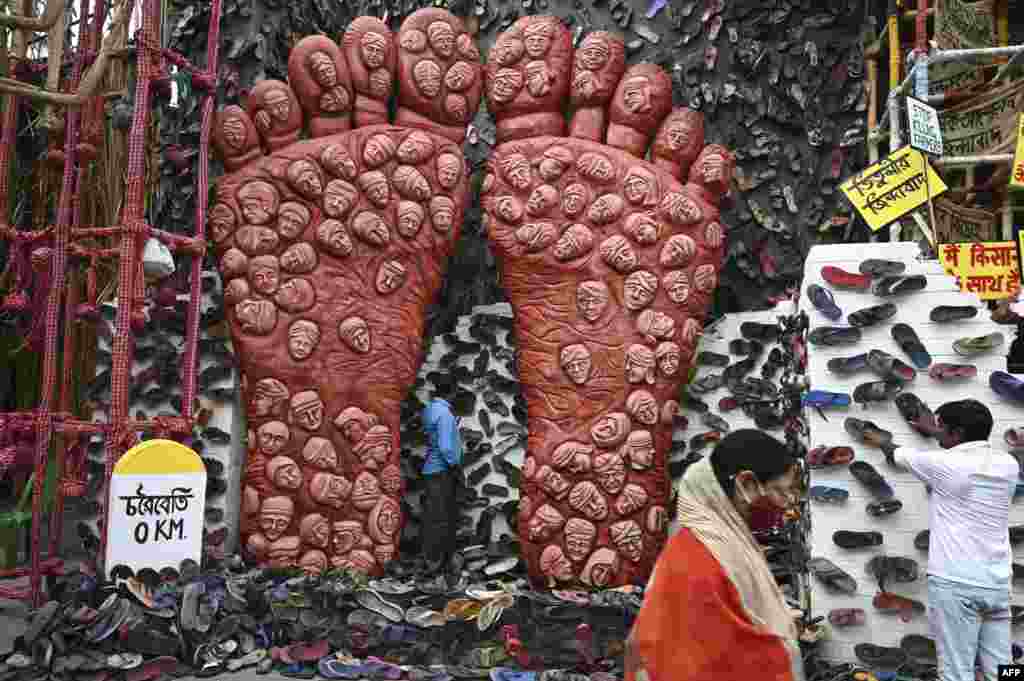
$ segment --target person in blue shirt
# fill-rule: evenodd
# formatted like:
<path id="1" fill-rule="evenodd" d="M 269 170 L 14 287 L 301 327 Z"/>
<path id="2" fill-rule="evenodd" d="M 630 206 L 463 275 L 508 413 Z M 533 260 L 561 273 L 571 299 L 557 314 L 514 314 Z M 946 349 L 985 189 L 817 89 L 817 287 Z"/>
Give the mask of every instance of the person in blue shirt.
<path id="1" fill-rule="evenodd" d="M 456 383 L 450 375 L 445 374 L 436 381 L 434 396 L 422 412 L 422 423 L 426 434 L 427 446 L 427 455 L 422 471 L 425 481 L 425 487 L 422 532 L 423 553 L 429 569 L 439 569 L 447 566 L 454 550 L 457 525 L 456 489 L 461 472 L 463 452 L 458 418 L 453 414 L 451 402 L 456 390 Z"/>

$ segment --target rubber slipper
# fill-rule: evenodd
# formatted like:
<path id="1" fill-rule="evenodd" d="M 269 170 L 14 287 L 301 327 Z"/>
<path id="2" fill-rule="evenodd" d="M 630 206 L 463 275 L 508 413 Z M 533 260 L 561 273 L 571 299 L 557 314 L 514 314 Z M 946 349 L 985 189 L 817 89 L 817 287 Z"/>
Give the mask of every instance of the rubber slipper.
<path id="1" fill-rule="evenodd" d="M 848 272 L 840 268 L 833 266 L 824 266 L 821 271 L 822 278 L 833 287 L 843 289 L 850 289 L 864 291 L 868 290 L 871 285 L 871 277 L 867 275 Z"/>
<path id="2" fill-rule="evenodd" d="M 894 499 L 879 501 L 869 503 L 866 507 L 866 512 L 873 517 L 882 517 L 893 514 L 901 510 L 902 506 L 901 501 Z"/>
<path id="3" fill-rule="evenodd" d="M 848 321 L 850 325 L 862 328 L 872 326 L 892 318 L 896 314 L 897 310 L 895 305 L 891 303 L 885 303 L 885 304 L 873 306 L 861 309 L 848 315 Z"/>
<path id="4" fill-rule="evenodd" d="M 1024 525 L 1015 525 L 1009 527 L 1009 537 L 1010 543 L 1015 545 L 1024 541 Z"/>
<path id="5" fill-rule="evenodd" d="M 763 344 L 757 340 L 740 338 L 731 340 L 729 344 L 729 348 L 730 354 L 739 356 L 756 357 L 761 355 L 764 350 Z"/>
<path id="6" fill-rule="evenodd" d="M 876 579 L 888 581 L 891 577 L 893 581 L 900 583 L 910 583 L 916 581 L 919 576 L 919 566 L 917 562 L 909 558 L 898 556 L 876 555 L 870 559 L 866 565 L 867 574 L 874 576 Z"/>
<path id="7" fill-rule="evenodd" d="M 867 364 L 882 380 L 908 382 L 915 380 L 917 373 L 914 368 L 897 358 L 883 351 L 875 349 L 869 352 L 867 356 Z"/>
<path id="8" fill-rule="evenodd" d="M 278 671 L 281 675 L 289 678 L 306 679 L 314 679 L 318 671 L 310 665 L 299 663 L 294 664 L 286 666 Z"/>
<path id="9" fill-rule="evenodd" d="M 880 259 L 868 259 L 861 262 L 858 269 L 863 274 L 873 277 L 895 276 L 903 274 L 906 268 L 905 263 L 897 261 Z"/>
<path id="10" fill-rule="evenodd" d="M 1001 332 L 995 332 L 984 336 L 959 339 L 953 343 L 953 349 L 959 355 L 967 357 L 978 355 L 1002 346 L 1006 340 Z"/>
<path id="11" fill-rule="evenodd" d="M 892 337 L 897 344 L 910 358 L 913 364 L 919 369 L 926 369 L 932 362 L 932 358 L 921 342 L 918 336 L 912 327 L 904 323 L 897 323 L 892 328 L 891 333 Z"/>
<path id="12" fill-rule="evenodd" d="M 829 447 L 823 446 L 819 446 L 809 451 L 806 458 L 808 465 L 815 468 L 838 465 L 847 465 L 853 461 L 855 456 L 853 448 L 844 446 Z"/>
<path id="13" fill-rule="evenodd" d="M 728 355 L 707 351 L 701 351 L 696 358 L 696 364 L 699 366 L 708 366 L 722 368 L 728 366 L 730 360 Z"/>
<path id="14" fill-rule="evenodd" d="M 810 284 L 807 289 L 807 295 L 813 306 L 827 318 L 833 321 L 839 320 L 842 316 L 842 311 L 836 303 L 832 292 L 817 284 Z"/>
<path id="15" fill-rule="evenodd" d="M 928 435 L 915 425 L 922 417 L 927 419 L 933 417 L 933 413 L 928 406 L 913 393 L 906 392 L 896 397 L 894 401 L 899 412 L 912 428 L 923 435 Z"/>
<path id="16" fill-rule="evenodd" d="M 853 400 L 859 404 L 866 404 L 872 402 L 883 402 L 890 401 L 902 391 L 903 387 L 901 383 L 886 381 L 875 381 L 857 385 L 853 394 Z"/>
<path id="17" fill-rule="evenodd" d="M 713 430 L 724 434 L 729 432 L 731 428 L 730 424 L 726 420 L 719 416 L 710 412 L 706 412 L 701 415 L 701 420 L 704 425 Z"/>
<path id="18" fill-rule="evenodd" d="M 856 594 L 858 587 L 856 580 L 848 573 L 843 570 L 826 558 L 817 557 L 808 561 L 807 567 L 827 588 L 849 595 Z"/>
<path id="19" fill-rule="evenodd" d="M 815 345 L 825 345 L 832 346 L 853 344 L 859 342 L 862 336 L 860 329 L 853 327 L 840 327 L 822 326 L 814 329 L 808 335 L 808 341 Z"/>
<path id="20" fill-rule="evenodd" d="M 740 326 L 740 333 L 745 338 L 758 341 L 765 343 L 773 343 L 778 340 L 779 334 L 779 328 L 777 324 L 770 324 L 755 322 L 743 322 Z"/>
<path id="21" fill-rule="evenodd" d="M 934 640 L 926 636 L 918 634 L 908 634 L 903 637 L 900 642 L 900 649 L 904 651 L 909 659 L 917 664 L 933 665 L 937 664 L 937 651 L 936 644 Z"/>
<path id="22" fill-rule="evenodd" d="M 851 402 L 850 394 L 832 392 L 823 390 L 809 390 L 803 397 L 802 402 L 805 407 L 821 408 L 828 407 L 842 407 L 849 406 Z"/>
<path id="23" fill-rule="evenodd" d="M 753 410 L 752 417 L 757 427 L 763 430 L 772 430 L 780 428 L 785 424 L 786 419 L 786 415 L 779 407 L 771 405 L 763 405 Z"/>
<path id="24" fill-rule="evenodd" d="M 722 387 L 724 380 L 722 374 L 708 374 L 690 384 L 690 390 L 694 393 L 701 395 L 714 391 Z"/>
<path id="25" fill-rule="evenodd" d="M 946 323 L 974 318 L 978 313 L 978 308 L 971 306 L 936 306 L 930 313 L 930 318 L 932 322 L 939 323 Z"/>
<path id="26" fill-rule="evenodd" d="M 873 547 L 882 545 L 884 540 L 882 533 L 875 531 L 850 531 L 840 530 L 833 533 L 832 537 L 835 544 L 844 549 L 856 549 Z"/>
<path id="27" fill-rule="evenodd" d="M 829 623 L 836 627 L 858 626 L 864 624 L 866 620 L 866 614 L 864 610 L 860 608 L 837 608 L 830 611 L 828 615 L 828 619 Z"/>
<path id="28" fill-rule="evenodd" d="M 718 405 L 719 411 L 724 412 L 729 412 L 734 410 L 740 406 L 739 400 L 733 396 L 731 397 L 724 397 L 719 400 Z"/>
<path id="29" fill-rule="evenodd" d="M 892 442 L 892 433 L 881 428 L 869 421 L 848 417 L 844 422 L 844 428 L 849 435 L 859 442 L 873 446 L 878 447 Z"/>
<path id="30" fill-rule="evenodd" d="M 884 591 L 880 591 L 873 597 L 872 601 L 873 607 L 880 612 L 888 614 L 899 614 L 904 621 L 910 621 L 914 615 L 920 615 L 926 613 L 926 607 L 920 601 L 889 592 Z"/>
<path id="31" fill-rule="evenodd" d="M 885 500 L 891 499 L 894 495 L 894 491 L 886 480 L 877 471 L 871 464 L 865 461 L 855 461 L 849 465 L 848 470 L 857 480 L 871 491 L 874 495 L 880 499 Z"/>
<path id="32" fill-rule="evenodd" d="M 939 364 L 933 364 L 929 370 L 929 376 L 934 380 L 941 381 L 945 381 L 974 378 L 977 374 L 977 367 L 973 365 L 963 364 L 937 363 Z"/>
<path id="33" fill-rule="evenodd" d="M 902 649 L 894 647 L 886 647 L 868 643 L 861 643 L 854 646 L 854 652 L 857 659 L 869 667 L 887 669 L 897 669 L 907 663 L 907 655 Z"/>
<path id="34" fill-rule="evenodd" d="M 810 486 L 808 491 L 808 495 L 811 500 L 823 503 L 844 503 L 849 497 L 849 492 L 844 489 L 820 485 Z"/>
<path id="35" fill-rule="evenodd" d="M 778 394 L 778 388 L 771 381 L 760 378 L 749 376 L 737 381 L 732 381 L 727 385 L 732 394 L 738 397 L 755 400 L 763 400 L 775 398 Z"/>
<path id="36" fill-rule="evenodd" d="M 1004 441 L 1010 449 L 1019 449 L 1024 448 L 1024 428 L 1008 428 L 1004 434 Z"/>
<path id="37" fill-rule="evenodd" d="M 830 359 L 827 364 L 827 369 L 831 372 L 840 375 L 850 375 L 864 370 L 868 368 L 868 353 L 847 357 L 839 357 Z"/>
<path id="38" fill-rule="evenodd" d="M 1008 373 L 1000 371 L 993 371 L 990 377 L 990 388 L 997 394 L 1007 399 L 1020 402 L 1024 402 L 1024 382 L 1012 375 Z"/>
<path id="39" fill-rule="evenodd" d="M 722 373 L 723 379 L 727 382 L 741 379 L 752 371 L 757 363 L 754 357 L 748 357 L 729 366 Z"/>
<path id="40" fill-rule="evenodd" d="M 930 538 L 930 531 L 926 529 L 921 531 L 916 534 L 913 542 L 916 549 L 927 552 L 929 548 Z"/>
<path id="41" fill-rule="evenodd" d="M 875 295 L 882 297 L 910 294 L 924 290 L 927 286 L 927 278 L 923 275 L 913 275 L 909 276 L 890 276 L 884 277 L 876 282 L 872 288 Z"/>

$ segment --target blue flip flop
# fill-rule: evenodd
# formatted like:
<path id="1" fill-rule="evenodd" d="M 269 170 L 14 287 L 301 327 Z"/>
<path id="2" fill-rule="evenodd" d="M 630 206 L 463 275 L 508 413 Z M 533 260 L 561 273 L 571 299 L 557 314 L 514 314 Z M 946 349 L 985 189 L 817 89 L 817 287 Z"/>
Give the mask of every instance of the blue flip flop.
<path id="1" fill-rule="evenodd" d="M 851 397 L 849 394 L 833 392 L 821 390 L 809 390 L 803 397 L 802 402 L 803 406 L 808 407 L 820 408 L 827 407 L 843 407 L 851 405 Z"/>
<path id="2" fill-rule="evenodd" d="M 843 313 L 836 303 L 832 292 L 817 284 L 810 284 L 807 289 L 808 296 L 813 306 L 821 312 L 824 316 L 833 321 L 837 321 L 842 317 Z"/>

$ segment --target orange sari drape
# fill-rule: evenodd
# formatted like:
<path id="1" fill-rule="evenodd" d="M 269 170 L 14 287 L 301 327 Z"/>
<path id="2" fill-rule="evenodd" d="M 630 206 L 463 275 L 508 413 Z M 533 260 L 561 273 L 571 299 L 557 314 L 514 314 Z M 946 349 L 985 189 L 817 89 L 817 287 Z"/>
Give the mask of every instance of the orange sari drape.
<path id="1" fill-rule="evenodd" d="M 659 558 L 648 586 L 643 605 L 631 634 L 626 659 L 626 681 L 795 681 L 787 648 L 778 636 L 754 627 L 744 611 L 739 594 L 716 559 L 688 528 L 684 528 L 671 538 Z"/>

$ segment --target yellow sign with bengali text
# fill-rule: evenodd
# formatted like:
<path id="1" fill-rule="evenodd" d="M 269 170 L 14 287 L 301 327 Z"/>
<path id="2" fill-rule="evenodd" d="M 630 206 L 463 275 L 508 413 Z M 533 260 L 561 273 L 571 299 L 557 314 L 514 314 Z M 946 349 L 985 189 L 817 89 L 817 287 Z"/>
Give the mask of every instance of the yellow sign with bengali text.
<path id="1" fill-rule="evenodd" d="M 907 146 L 897 150 L 879 162 L 869 167 L 840 185 L 842 191 L 871 229 L 876 231 L 898 219 L 927 201 L 929 192 L 933 198 L 947 191 L 947 186 L 919 152 Z"/>
<path id="2" fill-rule="evenodd" d="M 1024 189 L 1024 114 L 1020 114 L 1018 121 L 1018 127 L 1016 145 L 1016 150 L 1010 180 L 1010 187 L 1014 189 Z"/>
<path id="3" fill-rule="evenodd" d="M 938 248 L 938 256 L 945 270 L 957 278 L 957 283 L 961 291 L 976 294 L 981 300 L 995 300 L 1015 296 L 1020 289 L 1020 277 L 1018 265 L 1018 245 L 1012 241 L 998 242 L 968 242 L 941 244 Z"/>

